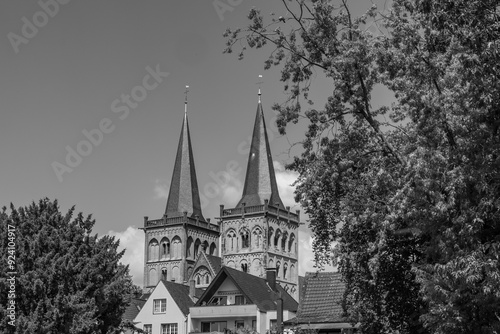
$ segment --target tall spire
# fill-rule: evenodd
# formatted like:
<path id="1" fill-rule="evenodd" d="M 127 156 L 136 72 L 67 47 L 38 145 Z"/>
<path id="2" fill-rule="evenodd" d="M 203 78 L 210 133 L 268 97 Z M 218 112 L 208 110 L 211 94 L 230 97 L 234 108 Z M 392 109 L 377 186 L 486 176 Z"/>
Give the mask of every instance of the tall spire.
<path id="1" fill-rule="evenodd" d="M 243 192 L 242 197 L 237 206 L 240 207 L 244 202 L 246 206 L 263 205 L 265 199 L 269 200 L 269 204 L 274 205 L 278 204 L 282 208 L 284 207 L 278 192 L 278 190 L 269 143 L 261 101 L 260 87 L 259 90 L 259 100 L 256 115 L 252 138 Z"/>
<path id="2" fill-rule="evenodd" d="M 199 192 L 193 156 L 187 114 L 187 89 L 186 89 L 185 112 L 177 152 L 166 208 L 165 214 L 169 216 L 181 216 L 186 211 L 190 217 L 194 217 L 198 215 L 200 220 L 204 220 L 201 210 Z"/>

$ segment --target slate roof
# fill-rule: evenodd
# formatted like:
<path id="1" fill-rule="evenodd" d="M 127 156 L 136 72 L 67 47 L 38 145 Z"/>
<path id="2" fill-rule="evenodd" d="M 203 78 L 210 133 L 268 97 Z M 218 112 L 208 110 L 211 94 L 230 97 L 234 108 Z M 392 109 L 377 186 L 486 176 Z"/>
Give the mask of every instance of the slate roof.
<path id="1" fill-rule="evenodd" d="M 183 314 L 186 316 L 189 314 L 189 307 L 194 306 L 195 303 L 193 301 L 189 296 L 189 286 L 177 283 L 161 280 L 174 300 Z M 195 297 L 199 297 L 203 294 L 203 290 L 196 288 L 195 291 Z"/>
<path id="2" fill-rule="evenodd" d="M 276 310 L 277 308 L 276 301 L 278 297 L 272 290 L 265 279 L 231 268 L 223 266 L 219 272 L 205 292 L 196 303 L 196 306 L 201 306 L 204 301 L 207 302 L 213 295 L 228 276 L 241 291 L 250 302 L 251 304 L 255 304 L 259 310 L 263 311 Z M 281 292 L 283 301 L 283 310 L 297 311 L 298 304 L 277 282 L 276 284 L 278 291 Z"/>
<path id="3" fill-rule="evenodd" d="M 259 99 L 252 137 L 242 198 L 238 203 L 236 207 L 241 207 L 243 202 L 247 206 L 252 206 L 263 205 L 265 199 L 269 199 L 269 204 L 274 206 L 278 202 L 280 207 L 285 208 L 279 195 L 269 143 L 262 106 Z"/>
<path id="4" fill-rule="evenodd" d="M 187 114 L 185 113 L 176 156 L 165 213 L 170 217 L 182 216 L 184 211 L 189 213 L 187 215 L 194 218 L 198 214 L 200 221 L 205 221 L 201 209 L 198 185 L 197 180 L 193 155 L 191 142 Z"/>
<path id="5" fill-rule="evenodd" d="M 207 254 L 205 254 L 205 256 L 210 265 L 212 270 L 213 270 L 214 274 L 218 273 L 222 266 L 222 261 L 221 257 L 216 256 Z"/>
<path id="6" fill-rule="evenodd" d="M 126 308 L 122 318 L 128 320 L 133 321 L 145 303 L 146 299 L 135 298 L 131 298 L 130 303 L 130 305 Z"/>
<path id="7" fill-rule="evenodd" d="M 338 322 L 347 322 L 342 316 L 343 311 L 341 303 L 345 289 L 345 285 L 341 280 L 341 274 L 337 272 L 320 272 L 316 273 L 306 273 L 305 279 L 301 290 L 300 303 L 296 318 L 286 321 L 287 324 Z"/>

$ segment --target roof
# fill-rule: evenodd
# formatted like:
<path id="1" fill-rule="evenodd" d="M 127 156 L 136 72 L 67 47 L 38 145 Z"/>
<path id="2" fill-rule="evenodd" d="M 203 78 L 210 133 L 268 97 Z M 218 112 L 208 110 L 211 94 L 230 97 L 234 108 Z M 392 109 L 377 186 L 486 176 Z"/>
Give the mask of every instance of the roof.
<path id="1" fill-rule="evenodd" d="M 222 261 L 221 257 L 216 256 L 207 254 L 205 254 L 205 256 L 214 273 L 214 274 L 218 273 L 222 266 Z"/>
<path id="2" fill-rule="evenodd" d="M 189 308 L 195 304 L 189 295 L 189 291 L 190 287 L 189 286 L 164 280 L 162 282 L 178 306 L 182 313 L 186 316 L 189 314 Z M 195 297 L 202 295 L 203 291 L 202 289 L 195 289 Z"/>
<path id="3" fill-rule="evenodd" d="M 245 180 L 243 193 L 241 198 L 236 207 L 241 207 L 244 202 L 246 206 L 252 206 L 263 205 L 265 199 L 269 200 L 269 204 L 274 205 L 279 204 L 280 208 L 285 208 L 279 195 L 269 143 L 261 102 L 259 101 L 257 109 L 255 121 L 249 155 Z"/>
<path id="4" fill-rule="evenodd" d="M 201 209 L 198 185 L 197 180 L 191 142 L 187 114 L 185 113 L 174 166 L 169 193 L 166 206 L 165 214 L 171 217 L 182 216 L 185 211 L 191 217 L 198 215 L 200 220 L 205 221 Z"/>
<path id="5" fill-rule="evenodd" d="M 276 310 L 277 308 L 276 302 L 278 298 L 277 294 L 273 292 L 265 279 L 231 268 L 223 266 L 219 272 L 205 292 L 196 303 L 196 306 L 201 306 L 204 301 L 208 301 L 219 288 L 226 278 L 230 278 L 250 302 L 251 304 L 255 304 L 259 310 L 263 311 Z M 298 303 L 277 283 L 276 286 L 279 292 L 281 293 L 283 301 L 283 310 L 296 311 L 298 307 Z"/>
<path id="6" fill-rule="evenodd" d="M 346 322 L 347 320 L 342 317 L 343 311 L 341 303 L 345 289 L 345 285 L 342 281 L 341 273 L 336 272 L 316 272 L 312 273 L 306 273 L 305 279 L 302 288 L 302 292 L 300 298 L 300 303 L 296 318 L 291 319 L 285 322 L 289 324 L 296 323 L 315 323 L 338 322 Z"/>
<path id="7" fill-rule="evenodd" d="M 123 315 L 122 318 L 128 320 L 133 321 L 145 303 L 147 299 L 135 298 L 131 298 L 130 303 L 125 310 Z"/>

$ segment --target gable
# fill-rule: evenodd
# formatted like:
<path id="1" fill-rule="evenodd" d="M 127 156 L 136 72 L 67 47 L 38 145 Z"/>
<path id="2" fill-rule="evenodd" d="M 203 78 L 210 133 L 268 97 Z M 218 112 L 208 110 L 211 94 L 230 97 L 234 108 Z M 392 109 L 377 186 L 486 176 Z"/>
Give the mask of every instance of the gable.
<path id="1" fill-rule="evenodd" d="M 196 286 L 199 287 L 206 287 L 210 284 L 220 268 L 220 258 L 215 256 L 210 255 L 200 252 L 197 258 L 190 275 L 188 278 L 188 282 L 191 280 L 195 280 Z M 208 278 L 208 283 L 206 282 Z"/>
<path id="2" fill-rule="evenodd" d="M 220 296 L 243 295 L 250 304 L 254 304 L 262 311 L 268 311 L 277 309 L 276 301 L 278 297 L 276 293 L 269 287 L 266 280 L 247 273 L 242 272 L 228 267 L 222 267 L 215 279 L 198 301 L 195 306 L 201 306 L 209 303 L 213 297 Z M 277 290 L 281 293 L 283 301 L 283 306 L 285 310 L 296 311 L 298 306 L 297 302 L 277 283 Z"/>
<path id="3" fill-rule="evenodd" d="M 185 314 L 181 310 L 178 305 L 175 299 L 168 290 L 162 280 L 156 286 L 152 292 L 135 318 L 133 322 L 144 323 L 153 323 L 161 321 L 167 316 L 169 320 L 172 320 L 172 322 L 183 322 L 185 319 Z M 153 312 L 154 306 L 154 300 L 158 299 L 166 299 L 166 312 L 162 312 L 156 313 Z"/>

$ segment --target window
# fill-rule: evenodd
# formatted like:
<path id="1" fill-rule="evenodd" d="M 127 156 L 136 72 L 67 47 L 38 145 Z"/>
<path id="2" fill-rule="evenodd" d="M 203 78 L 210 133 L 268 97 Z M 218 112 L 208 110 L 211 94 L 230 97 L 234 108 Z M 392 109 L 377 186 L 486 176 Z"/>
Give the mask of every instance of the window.
<path id="1" fill-rule="evenodd" d="M 247 273 L 248 271 L 248 267 L 247 263 L 242 263 L 241 266 L 243 272 Z"/>
<path id="2" fill-rule="evenodd" d="M 150 324 L 145 324 L 143 328 L 145 334 L 152 334 L 152 325 Z"/>
<path id="3" fill-rule="evenodd" d="M 235 323 L 235 329 L 243 329 L 244 327 L 244 321 L 242 320 L 236 320 Z"/>
<path id="4" fill-rule="evenodd" d="M 201 332 L 214 332 L 212 331 L 219 332 L 224 332 L 227 327 L 227 322 L 225 321 L 214 321 L 210 322 L 201 322 Z"/>
<path id="5" fill-rule="evenodd" d="M 166 299 L 155 299 L 153 302 L 153 312 L 154 314 L 159 313 L 165 313 L 166 311 Z"/>
<path id="6" fill-rule="evenodd" d="M 256 320 L 252 320 L 252 329 L 255 330 L 256 330 Z"/>
<path id="7" fill-rule="evenodd" d="M 277 328 L 277 320 L 275 319 L 271 320 L 270 321 L 270 329 L 271 331 L 275 331 Z"/>
<path id="8" fill-rule="evenodd" d="M 209 275 L 207 274 L 205 278 L 205 283 L 208 284 L 209 284 Z"/>
<path id="9" fill-rule="evenodd" d="M 177 323 L 173 323 L 171 324 L 162 324 L 160 333 L 163 334 L 178 334 L 178 327 Z"/>
<path id="10" fill-rule="evenodd" d="M 209 301 L 208 305 L 227 305 L 227 296 L 216 296 L 218 297 L 214 297 Z"/>
<path id="11" fill-rule="evenodd" d="M 235 305 L 242 305 L 246 304 L 246 300 L 244 296 L 240 295 L 236 295 L 235 298 Z"/>
<path id="12" fill-rule="evenodd" d="M 162 280 L 165 280 L 166 282 L 167 278 L 167 269 L 163 268 L 161 272 L 162 272 Z"/>

